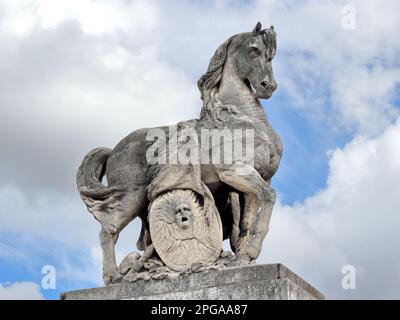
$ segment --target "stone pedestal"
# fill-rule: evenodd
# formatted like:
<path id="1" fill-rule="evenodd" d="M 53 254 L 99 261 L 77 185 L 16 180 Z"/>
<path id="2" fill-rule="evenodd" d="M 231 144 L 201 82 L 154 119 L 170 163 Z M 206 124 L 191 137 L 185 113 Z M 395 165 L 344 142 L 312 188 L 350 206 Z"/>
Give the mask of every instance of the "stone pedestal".
<path id="1" fill-rule="evenodd" d="M 268 265 L 256 265 L 217 269 L 210 269 L 200 272 L 180 275 L 179 277 L 156 280 L 140 280 L 133 282 L 125 282 L 107 287 L 88 289 L 66 292 L 61 294 L 61 299 L 68 300 L 91 300 L 96 299 L 121 300 L 151 300 L 155 299 L 166 300 L 196 300 L 200 299 L 213 300 L 295 300 L 325 299 L 321 293 L 293 272 L 281 264 L 270 264 Z"/>

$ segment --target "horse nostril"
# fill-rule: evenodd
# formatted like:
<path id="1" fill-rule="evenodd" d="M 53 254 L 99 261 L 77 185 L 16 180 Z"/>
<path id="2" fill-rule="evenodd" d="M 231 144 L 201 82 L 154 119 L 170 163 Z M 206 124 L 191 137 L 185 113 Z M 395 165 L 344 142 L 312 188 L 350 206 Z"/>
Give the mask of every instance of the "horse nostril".
<path id="1" fill-rule="evenodd" d="M 269 88 L 270 86 L 268 82 L 266 81 L 262 81 L 261 84 L 264 88 Z"/>

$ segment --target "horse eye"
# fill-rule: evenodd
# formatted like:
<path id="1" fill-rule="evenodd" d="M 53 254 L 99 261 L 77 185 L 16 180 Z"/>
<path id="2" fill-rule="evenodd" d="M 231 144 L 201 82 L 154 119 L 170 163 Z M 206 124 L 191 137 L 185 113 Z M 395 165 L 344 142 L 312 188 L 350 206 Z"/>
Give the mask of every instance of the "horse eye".
<path id="1" fill-rule="evenodd" d="M 254 48 L 255 49 L 250 50 L 249 55 L 251 58 L 254 58 L 260 55 L 260 51 L 258 49 Z"/>

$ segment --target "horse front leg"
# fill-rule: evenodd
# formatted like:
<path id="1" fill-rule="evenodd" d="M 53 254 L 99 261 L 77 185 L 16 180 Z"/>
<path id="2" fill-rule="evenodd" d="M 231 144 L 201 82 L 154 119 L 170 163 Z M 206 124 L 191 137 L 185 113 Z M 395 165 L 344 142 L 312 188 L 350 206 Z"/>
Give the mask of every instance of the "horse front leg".
<path id="1" fill-rule="evenodd" d="M 243 216 L 240 223 L 240 235 L 237 248 L 236 253 L 238 259 L 246 259 L 250 260 L 255 259 L 259 256 L 262 247 L 262 243 L 269 230 L 269 224 L 274 203 L 276 198 L 274 190 L 270 186 L 260 175 L 254 168 L 241 162 L 236 162 L 231 166 L 226 166 L 216 167 L 217 173 L 221 181 L 229 185 L 244 194 L 244 209 Z"/>

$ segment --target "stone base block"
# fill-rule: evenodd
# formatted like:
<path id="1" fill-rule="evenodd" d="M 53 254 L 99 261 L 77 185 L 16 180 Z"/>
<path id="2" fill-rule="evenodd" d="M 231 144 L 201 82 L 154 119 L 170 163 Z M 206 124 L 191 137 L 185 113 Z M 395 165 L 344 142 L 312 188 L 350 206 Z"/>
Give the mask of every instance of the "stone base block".
<path id="1" fill-rule="evenodd" d="M 253 265 L 220 269 L 209 269 L 200 272 L 180 275 L 179 277 L 156 280 L 140 280 L 133 282 L 124 282 L 107 287 L 88 289 L 66 292 L 61 294 L 61 300 L 91 300 L 95 299 L 120 300 L 152 300 L 156 299 L 163 300 L 285 300 L 295 300 L 324 299 L 323 295 L 317 290 L 293 272 L 281 264 L 269 264 L 267 265 Z"/>

